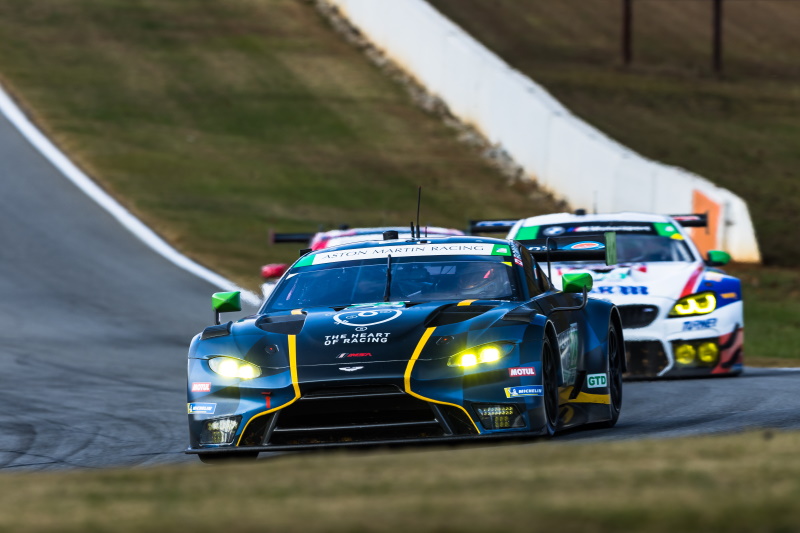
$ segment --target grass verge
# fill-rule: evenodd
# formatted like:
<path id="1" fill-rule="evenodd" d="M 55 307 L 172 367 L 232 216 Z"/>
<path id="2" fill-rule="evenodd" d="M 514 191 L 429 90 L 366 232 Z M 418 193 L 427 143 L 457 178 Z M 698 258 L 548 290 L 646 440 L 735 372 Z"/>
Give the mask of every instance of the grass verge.
<path id="1" fill-rule="evenodd" d="M 507 531 L 519 529 L 601 532 L 636 531 L 663 532 L 686 531 L 772 532 L 793 531 L 800 519 L 800 508 L 795 504 L 800 493 L 800 433 L 753 432 L 734 436 L 576 444 L 548 443 L 389 452 L 289 455 L 245 465 L 166 467 L 117 471 L 90 471 L 0 476 L 0 529 L 8 531 L 233 531 Z"/>

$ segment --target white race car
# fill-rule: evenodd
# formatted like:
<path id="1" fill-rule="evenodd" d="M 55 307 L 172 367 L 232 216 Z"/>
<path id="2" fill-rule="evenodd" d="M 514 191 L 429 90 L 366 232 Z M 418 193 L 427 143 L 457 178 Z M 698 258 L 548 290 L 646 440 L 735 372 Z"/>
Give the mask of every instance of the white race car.
<path id="1" fill-rule="evenodd" d="M 730 262 L 727 252 L 711 251 L 703 258 L 684 227 L 703 227 L 706 223 L 704 215 L 670 216 L 636 213 L 596 214 L 573 214 L 563 213 L 526 218 L 511 225 L 508 237 L 522 242 L 535 241 L 540 245 L 546 237 L 588 235 L 609 232 L 616 232 L 618 264 L 612 266 L 596 263 L 585 263 L 581 265 L 552 263 L 552 280 L 558 287 L 565 272 L 589 271 L 594 279 L 593 296 L 608 299 L 617 305 L 621 313 L 630 377 L 682 377 L 741 373 L 743 365 L 743 306 L 740 280 L 716 268 Z M 571 247 L 582 247 L 580 241 Z"/>

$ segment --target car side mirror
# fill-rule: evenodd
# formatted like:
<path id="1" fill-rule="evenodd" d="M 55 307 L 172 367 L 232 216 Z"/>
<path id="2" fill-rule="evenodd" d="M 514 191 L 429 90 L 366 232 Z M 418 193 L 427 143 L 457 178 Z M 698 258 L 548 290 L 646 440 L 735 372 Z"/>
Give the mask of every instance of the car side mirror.
<path id="1" fill-rule="evenodd" d="M 593 279 L 590 273 L 568 273 L 563 275 L 562 280 L 562 291 L 570 293 L 582 293 L 585 289 L 587 292 L 591 290 L 593 286 Z"/>
<path id="2" fill-rule="evenodd" d="M 710 250 L 708 254 L 707 258 L 705 262 L 707 266 L 723 266 L 727 264 L 732 260 L 730 254 L 724 251 L 714 250 Z"/>
<path id="3" fill-rule="evenodd" d="M 241 301 L 241 291 L 233 291 L 231 292 L 220 292 L 212 294 L 212 304 L 215 314 L 215 324 L 220 325 L 220 313 L 227 312 L 234 312 L 242 310 Z"/>

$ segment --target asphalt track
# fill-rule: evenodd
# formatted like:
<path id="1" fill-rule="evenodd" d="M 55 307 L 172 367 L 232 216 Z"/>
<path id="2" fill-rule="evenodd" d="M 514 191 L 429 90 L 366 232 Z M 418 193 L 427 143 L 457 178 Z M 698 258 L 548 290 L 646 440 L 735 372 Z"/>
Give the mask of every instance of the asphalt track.
<path id="1" fill-rule="evenodd" d="M 95 468 L 198 461 L 182 453 L 187 444 L 185 378 L 187 345 L 192 336 L 211 321 L 210 293 L 218 288 L 174 266 L 132 235 L 63 176 L 29 144 L 4 117 L 0 116 L 0 377 L 0 470 L 44 470 L 76 467 Z M 800 428 L 800 372 L 748 369 L 740 378 L 626 383 L 623 410 L 618 426 L 611 430 L 578 431 L 559 438 L 566 441 L 653 437 L 657 438 L 734 431 L 755 427 Z"/>

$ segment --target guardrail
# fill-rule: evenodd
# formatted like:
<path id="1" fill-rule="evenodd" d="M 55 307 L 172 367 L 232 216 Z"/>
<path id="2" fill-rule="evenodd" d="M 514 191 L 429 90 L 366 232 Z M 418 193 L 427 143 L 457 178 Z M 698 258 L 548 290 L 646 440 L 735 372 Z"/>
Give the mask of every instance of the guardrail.
<path id="1" fill-rule="evenodd" d="M 592 212 L 639 211 L 660 213 L 689 212 L 709 212 L 709 228 L 692 230 L 700 250 L 726 249 L 736 261 L 760 262 L 760 253 L 747 205 L 740 197 L 691 172 L 647 159 L 618 143 L 575 116 L 539 85 L 511 67 L 423 0 L 327 0 L 374 44 L 430 92 L 443 100 L 455 116 L 479 130 L 490 142 L 500 145 L 523 169 L 526 175 L 573 206 Z"/>

